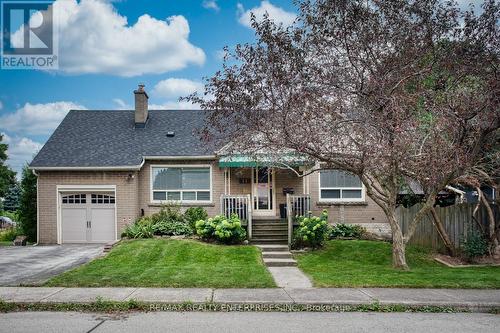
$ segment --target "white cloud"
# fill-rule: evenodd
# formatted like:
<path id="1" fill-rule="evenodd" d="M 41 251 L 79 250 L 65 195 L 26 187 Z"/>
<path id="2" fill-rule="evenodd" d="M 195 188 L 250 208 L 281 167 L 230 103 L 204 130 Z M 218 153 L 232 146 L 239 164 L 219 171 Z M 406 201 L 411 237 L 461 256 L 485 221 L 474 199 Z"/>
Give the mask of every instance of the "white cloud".
<path id="1" fill-rule="evenodd" d="M 0 130 L 12 132 L 21 132 L 25 135 L 43 135 L 50 134 L 59 124 L 66 115 L 69 110 L 74 109 L 86 109 L 81 105 L 71 102 L 61 101 L 59 102 L 40 104 L 34 104 L 26 103 L 25 105 L 14 112 L 0 117 Z"/>
<path id="2" fill-rule="evenodd" d="M 281 8 L 274 5 L 268 1 L 266 0 L 261 2 L 260 6 L 247 10 L 245 10 L 244 6 L 240 3 L 237 4 L 237 9 L 238 19 L 239 23 L 247 27 L 251 28 L 251 12 L 256 16 L 257 22 L 263 19 L 265 13 L 268 14 L 270 19 L 277 23 L 281 23 L 286 26 L 291 25 L 294 21 L 296 17 L 295 13 L 288 12 Z"/>
<path id="3" fill-rule="evenodd" d="M 189 36 L 190 30 L 188 21 L 182 16 L 171 16 L 162 21 L 145 14 L 139 17 L 135 24 L 130 25 L 126 17 L 119 14 L 110 2 L 95 0 L 57 0 L 54 5 L 54 10 L 59 22 L 59 66 L 62 71 L 73 74 L 84 73 L 104 73 L 128 77 L 151 73 L 161 73 L 181 69 L 191 64 L 203 65 L 205 58 L 205 52 L 189 42 Z"/>
<path id="4" fill-rule="evenodd" d="M 167 98 L 176 98 L 189 95 L 195 92 L 202 94 L 204 90 L 203 84 L 199 82 L 186 79 L 176 78 L 170 78 L 161 81 L 156 84 L 152 91 L 152 95 L 155 96 Z"/>
<path id="5" fill-rule="evenodd" d="M 36 153 L 40 150 L 43 145 L 28 138 L 24 137 L 16 137 L 12 138 L 5 134 L 4 135 L 4 142 L 9 145 L 7 153 L 8 154 L 8 158 L 6 162 L 13 170 L 17 172 L 18 178 L 20 178 L 22 170 L 25 164 L 31 162 Z"/>
<path id="6" fill-rule="evenodd" d="M 221 11 L 220 10 L 220 7 L 218 5 L 216 0 L 204 0 L 202 4 L 203 7 L 207 9 L 211 9 L 217 12 Z"/>
<path id="7" fill-rule="evenodd" d="M 195 110 L 200 109 L 199 105 L 193 104 L 191 102 L 183 101 L 167 101 L 167 102 L 160 104 L 150 104 L 149 107 L 150 110 L 166 110 L 170 109 L 179 110 Z"/>
<path id="8" fill-rule="evenodd" d="M 134 108 L 132 107 L 121 99 L 120 98 L 117 98 L 113 99 L 113 103 L 114 102 L 117 109 L 122 110 L 130 110 Z"/>

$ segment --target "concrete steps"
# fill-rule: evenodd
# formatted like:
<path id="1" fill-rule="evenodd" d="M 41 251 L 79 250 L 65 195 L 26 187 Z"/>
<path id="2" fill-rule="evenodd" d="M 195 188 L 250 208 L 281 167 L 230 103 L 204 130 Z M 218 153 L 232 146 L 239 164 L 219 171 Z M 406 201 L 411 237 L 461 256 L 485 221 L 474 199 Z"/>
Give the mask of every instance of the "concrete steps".
<path id="1" fill-rule="evenodd" d="M 262 257 L 265 259 L 292 259 L 292 256 L 290 252 L 262 252 Z"/>
<path id="2" fill-rule="evenodd" d="M 268 267 L 291 267 L 298 266 L 296 262 L 293 258 L 291 253 L 290 253 L 287 245 L 279 245 L 261 244 L 255 245 L 260 248 L 262 252 L 263 262 Z"/>

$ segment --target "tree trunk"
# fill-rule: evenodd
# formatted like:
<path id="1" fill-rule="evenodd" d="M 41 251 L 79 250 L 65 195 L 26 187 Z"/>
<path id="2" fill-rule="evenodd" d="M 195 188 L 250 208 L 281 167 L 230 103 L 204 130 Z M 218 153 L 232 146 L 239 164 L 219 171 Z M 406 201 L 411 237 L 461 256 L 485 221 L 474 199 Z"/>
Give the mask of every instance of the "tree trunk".
<path id="1" fill-rule="evenodd" d="M 406 260 L 405 248 L 405 244 L 402 231 L 396 218 L 394 214 L 387 214 L 391 228 L 392 234 L 392 249 L 393 267 L 404 270 L 409 270 Z"/>
<path id="2" fill-rule="evenodd" d="M 484 194 L 480 188 L 475 188 L 478 192 L 479 196 L 479 201 L 482 202 L 486 209 L 487 214 L 488 218 L 489 232 L 489 242 L 494 250 L 494 252 L 499 245 L 499 244 L 498 240 L 496 236 L 495 224 L 495 220 L 493 212 L 489 203 L 487 199 Z"/>
<path id="3" fill-rule="evenodd" d="M 441 238 L 442 239 L 447 251 L 450 256 L 454 256 L 455 254 L 454 247 L 443 225 L 441 220 L 438 215 L 434 207 L 431 208 L 431 213 L 433 220 L 435 226 Z"/>

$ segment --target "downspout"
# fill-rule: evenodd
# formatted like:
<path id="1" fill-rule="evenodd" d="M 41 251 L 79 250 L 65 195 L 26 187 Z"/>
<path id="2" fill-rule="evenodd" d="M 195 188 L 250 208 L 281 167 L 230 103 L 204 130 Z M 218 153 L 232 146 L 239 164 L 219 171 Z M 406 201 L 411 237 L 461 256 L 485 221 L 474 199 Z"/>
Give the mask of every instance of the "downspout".
<path id="1" fill-rule="evenodd" d="M 35 169 L 32 169 L 32 173 L 37 177 L 37 214 L 37 242 L 32 246 L 38 246 L 39 238 L 39 200 L 39 173 L 38 175 Z"/>

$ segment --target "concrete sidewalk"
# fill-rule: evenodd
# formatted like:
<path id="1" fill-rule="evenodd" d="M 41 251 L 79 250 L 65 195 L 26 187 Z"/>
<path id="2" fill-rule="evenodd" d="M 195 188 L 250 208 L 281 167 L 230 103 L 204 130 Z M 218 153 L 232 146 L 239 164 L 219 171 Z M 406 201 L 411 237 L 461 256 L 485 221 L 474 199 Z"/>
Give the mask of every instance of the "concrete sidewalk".
<path id="1" fill-rule="evenodd" d="M 0 287 L 0 299 L 6 302 L 25 303 L 90 303 L 99 298 L 112 301 L 122 301 L 133 300 L 151 303 L 204 303 L 208 302 L 226 304 L 278 304 L 331 305 L 366 305 L 376 303 L 384 305 L 431 306 L 454 307 L 468 309 L 474 311 L 488 311 L 494 308 L 500 308 L 500 289 L 491 290 L 463 289 L 408 289 L 386 288 L 306 288 L 302 289 L 290 288 L 246 289 L 173 288 L 53 288 L 31 287 Z"/>

